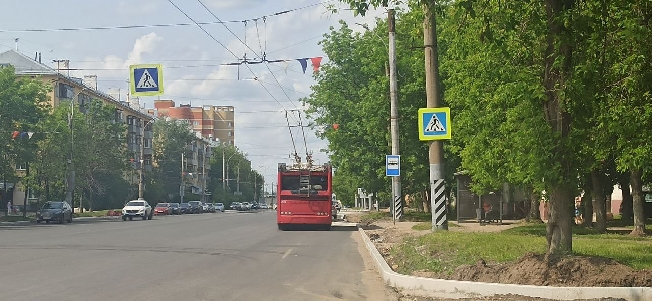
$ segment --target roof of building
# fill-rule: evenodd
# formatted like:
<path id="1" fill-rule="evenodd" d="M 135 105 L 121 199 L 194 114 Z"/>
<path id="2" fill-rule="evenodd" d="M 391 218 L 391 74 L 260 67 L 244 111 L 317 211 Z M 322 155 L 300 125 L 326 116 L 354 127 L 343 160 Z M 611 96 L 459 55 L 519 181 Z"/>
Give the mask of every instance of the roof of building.
<path id="1" fill-rule="evenodd" d="M 9 50 L 0 54 L 0 64 L 9 64 L 14 66 L 16 74 L 23 75 L 42 75 L 46 74 L 55 75 L 58 73 L 55 69 L 53 69 L 14 50 Z"/>
<path id="2" fill-rule="evenodd" d="M 9 50 L 0 54 L 0 65 L 6 64 L 14 66 L 16 75 L 51 75 L 58 76 L 74 83 L 80 87 L 85 88 L 98 96 L 99 96 L 114 103 L 118 108 L 129 111 L 136 114 L 149 119 L 154 119 L 155 117 L 148 113 L 131 107 L 117 100 L 113 96 L 85 85 L 81 79 L 65 75 L 50 67 L 24 55 L 24 54 L 14 50 Z"/>

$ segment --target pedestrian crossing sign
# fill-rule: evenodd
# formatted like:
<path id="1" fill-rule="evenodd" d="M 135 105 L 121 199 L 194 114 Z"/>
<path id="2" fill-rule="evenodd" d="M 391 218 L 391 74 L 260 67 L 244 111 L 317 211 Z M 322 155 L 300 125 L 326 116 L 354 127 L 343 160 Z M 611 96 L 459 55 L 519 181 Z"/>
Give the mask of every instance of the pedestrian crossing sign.
<path id="1" fill-rule="evenodd" d="M 131 95 L 136 96 L 153 96 L 162 95 L 164 90 L 163 87 L 163 74 L 162 65 L 158 64 L 142 64 L 138 65 L 130 65 L 130 85 Z"/>
<path id="2" fill-rule="evenodd" d="M 423 141 L 428 140 L 447 140 L 451 139 L 451 132 L 450 107 L 442 107 L 440 108 L 420 108 L 418 111 L 419 139 Z"/>

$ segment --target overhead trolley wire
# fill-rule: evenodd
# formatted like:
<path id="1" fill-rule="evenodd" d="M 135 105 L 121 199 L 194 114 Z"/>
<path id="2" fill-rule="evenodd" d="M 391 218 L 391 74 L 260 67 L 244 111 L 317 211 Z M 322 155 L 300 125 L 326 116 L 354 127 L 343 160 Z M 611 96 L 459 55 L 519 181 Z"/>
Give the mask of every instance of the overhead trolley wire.
<path id="1" fill-rule="evenodd" d="M 86 27 L 64 28 L 57 28 L 47 29 L 43 28 L 39 29 L 0 29 L 0 33 L 18 33 L 23 32 L 27 33 L 32 32 L 58 32 L 81 31 L 110 30 L 130 29 L 149 28 L 174 27 L 179 27 L 199 25 L 212 25 L 224 23 L 241 23 L 247 21 L 253 21 L 257 19 L 266 18 L 277 16 L 323 4 L 335 1 L 336 0 L 328 0 L 317 3 L 315 3 L 301 7 L 281 11 L 255 18 L 240 20 L 233 20 L 213 22 L 176 23 L 156 24 L 134 25 L 110 26 Z"/>
<path id="2" fill-rule="evenodd" d="M 168 0 L 174 7 L 182 13 L 189 19 L 193 22 L 203 31 L 210 37 L 224 48 L 235 57 L 238 58 L 238 56 L 229 49 L 226 46 L 207 31 L 191 17 L 171 0 Z M 272 99 L 274 99 L 286 112 L 287 110 L 279 100 L 259 81 L 258 81 L 261 86 Z M 255 76 L 255 74 L 252 69 L 248 66 L 247 66 L 250 72 Z"/>

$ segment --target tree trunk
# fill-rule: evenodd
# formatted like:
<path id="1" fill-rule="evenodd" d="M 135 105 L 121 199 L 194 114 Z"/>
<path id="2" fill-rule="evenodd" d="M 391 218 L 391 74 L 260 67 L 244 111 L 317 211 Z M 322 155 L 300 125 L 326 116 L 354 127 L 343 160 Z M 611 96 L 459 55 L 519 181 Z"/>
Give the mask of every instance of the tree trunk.
<path id="1" fill-rule="evenodd" d="M 575 4 L 575 0 L 544 0 L 547 22 L 546 47 L 543 56 L 543 67 L 542 82 L 545 93 L 545 99 L 543 103 L 543 110 L 545 119 L 556 138 L 552 140 L 551 155 L 549 162 L 549 169 L 559 170 L 555 180 L 548 185 L 551 189 L 549 215 L 547 227 L 547 254 L 568 254 L 572 252 L 572 234 L 573 190 L 568 182 L 575 178 L 577 174 L 571 169 L 570 149 L 565 145 L 569 140 L 571 117 L 569 113 L 565 110 L 566 106 L 562 96 L 567 78 L 572 71 L 572 52 L 573 38 L 567 26 L 573 22 L 567 14 Z"/>
<path id="2" fill-rule="evenodd" d="M 550 196 L 550 206 L 549 217 L 546 230 L 547 234 L 547 254 L 570 254 L 572 251 L 572 220 L 570 212 L 574 211 L 571 206 L 573 198 L 573 194 L 571 189 L 562 186 L 553 189 Z"/>
<path id="3" fill-rule="evenodd" d="M 541 218 L 540 209 L 540 195 L 536 193 L 531 193 L 530 196 L 530 208 L 529 213 L 527 218 L 528 222 L 542 222 Z"/>
<path id="4" fill-rule="evenodd" d="M 593 194 L 594 196 L 593 190 L 586 190 L 583 197 L 582 198 L 582 204 L 584 208 L 582 213 L 583 215 L 583 226 L 588 227 L 593 227 L 593 211 L 594 213 L 592 198 L 593 200 Z"/>
<path id="5" fill-rule="evenodd" d="M 424 212 L 431 212 L 430 205 L 431 204 L 430 201 L 429 194 L 428 190 L 425 190 L 421 197 L 422 201 L 422 205 L 424 210 Z"/>
<path id="6" fill-rule="evenodd" d="M 599 169 L 593 169 L 591 172 L 592 186 L 593 195 L 592 193 L 593 212 L 594 212 L 596 216 L 596 220 L 595 229 L 600 233 L 606 233 L 606 215 L 605 198 L 603 192 L 603 177 Z"/>
<path id="7" fill-rule="evenodd" d="M 619 181 L 620 188 L 622 192 L 621 208 L 622 208 L 621 212 L 620 212 L 622 220 L 623 225 L 633 225 L 633 200 L 632 195 L 630 189 L 630 183 L 628 177 L 622 177 Z"/>
<path id="8" fill-rule="evenodd" d="M 637 236 L 645 236 L 645 224 L 644 203 L 642 188 L 642 174 L 641 170 L 637 169 L 632 169 L 630 176 L 630 181 L 632 189 L 633 202 L 634 228 L 630 235 Z"/>

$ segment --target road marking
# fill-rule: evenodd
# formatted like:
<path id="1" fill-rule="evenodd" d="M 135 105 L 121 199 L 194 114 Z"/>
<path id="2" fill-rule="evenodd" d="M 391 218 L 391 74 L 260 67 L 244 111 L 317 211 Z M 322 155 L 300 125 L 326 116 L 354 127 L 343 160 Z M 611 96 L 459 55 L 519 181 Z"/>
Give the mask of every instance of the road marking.
<path id="1" fill-rule="evenodd" d="M 282 257 L 282 259 L 284 259 L 289 255 L 292 250 L 292 248 L 291 248 L 287 250 Z"/>

